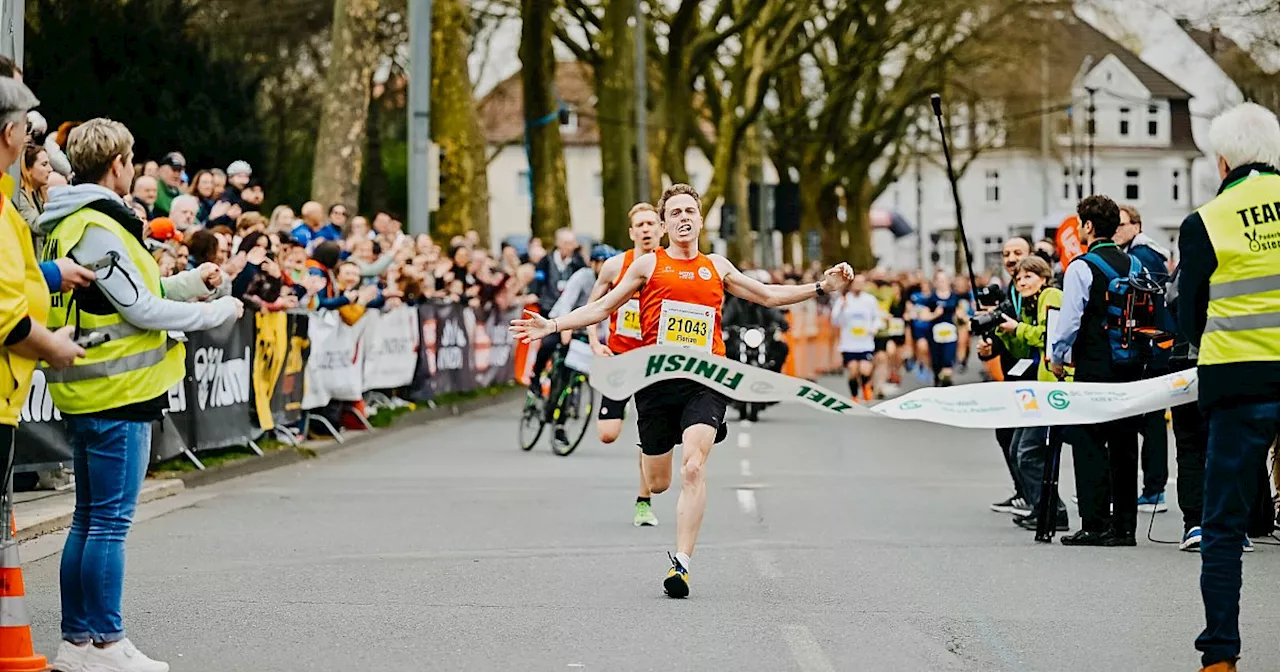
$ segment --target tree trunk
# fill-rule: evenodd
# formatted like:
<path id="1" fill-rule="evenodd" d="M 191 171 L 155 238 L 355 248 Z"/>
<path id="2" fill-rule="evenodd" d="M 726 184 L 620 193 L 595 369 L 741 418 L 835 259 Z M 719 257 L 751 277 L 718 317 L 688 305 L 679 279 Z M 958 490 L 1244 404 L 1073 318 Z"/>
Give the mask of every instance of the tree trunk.
<path id="1" fill-rule="evenodd" d="M 467 63 L 471 27 L 467 0 L 435 0 L 433 8 L 431 129 L 434 139 L 440 148 L 440 203 L 433 225 L 433 236 L 442 244 L 452 237 L 474 229 L 487 242 L 489 230 L 489 212 L 485 146 Z"/>
<path id="2" fill-rule="evenodd" d="M 800 205 L 800 235 L 802 242 L 806 241 L 813 231 L 821 236 L 823 250 L 830 250 L 829 255 L 839 249 L 840 240 L 838 231 L 831 230 L 823 220 L 820 202 L 823 196 L 824 180 L 820 170 L 816 169 L 811 161 L 806 160 L 798 166 L 799 177 L 798 190 Z M 805 256 L 807 256 L 807 245 L 805 245 Z M 790 263 L 797 263 L 789 259 Z"/>
<path id="3" fill-rule="evenodd" d="M 875 261 L 870 238 L 869 203 L 865 202 L 858 190 L 852 190 L 847 209 L 847 220 L 843 229 L 848 232 L 849 244 L 845 247 L 843 256 L 858 270 L 866 270 L 874 267 Z"/>
<path id="4" fill-rule="evenodd" d="M 380 52 L 376 34 L 378 0 L 335 0 L 329 63 L 325 75 L 325 89 L 321 101 L 321 118 L 316 146 L 311 190 L 313 199 L 325 205 L 344 203 L 352 212 L 358 209 L 360 177 L 362 173 L 371 75 Z"/>
<path id="5" fill-rule="evenodd" d="M 685 161 L 686 151 L 690 144 L 690 125 L 695 123 L 696 112 L 694 111 L 692 82 L 689 81 L 688 68 L 679 57 L 668 61 L 664 69 L 662 94 L 664 131 L 662 135 L 661 156 L 661 171 L 671 178 L 672 183 L 688 183 L 689 176 Z M 661 191 L 661 180 L 654 184 L 655 191 Z"/>
<path id="6" fill-rule="evenodd" d="M 604 10 L 603 24 L 599 39 L 600 64 L 595 71 L 603 198 L 603 238 L 606 243 L 622 248 L 629 246 L 627 213 L 636 201 L 637 165 L 643 166 L 645 153 L 637 150 L 636 132 L 632 122 L 636 98 L 634 82 L 634 30 L 629 21 L 634 15 L 634 0 L 608 0 Z"/>
<path id="7" fill-rule="evenodd" d="M 554 88 L 556 70 L 553 50 L 554 30 L 552 15 L 559 0 L 522 0 L 522 35 L 519 51 L 522 67 L 523 97 L 527 142 L 532 183 L 532 236 L 551 241 L 557 228 L 571 226 L 569 205 L 566 188 L 566 171 L 563 144 L 556 114 L 559 108 Z"/>
<path id="8" fill-rule="evenodd" d="M 367 198 L 365 210 L 369 212 L 384 211 L 387 207 L 388 180 L 382 158 L 383 132 L 382 124 L 384 99 L 379 91 L 374 91 L 375 95 L 370 96 L 368 115 L 367 164 L 363 187 L 364 194 Z"/>

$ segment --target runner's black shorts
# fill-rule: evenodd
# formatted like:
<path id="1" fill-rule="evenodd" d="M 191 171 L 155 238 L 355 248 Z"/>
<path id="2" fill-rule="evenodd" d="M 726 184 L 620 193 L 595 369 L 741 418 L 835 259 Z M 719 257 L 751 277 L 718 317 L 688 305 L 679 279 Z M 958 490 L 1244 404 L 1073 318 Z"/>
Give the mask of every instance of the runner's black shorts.
<path id="1" fill-rule="evenodd" d="M 849 352 L 841 351 L 843 363 L 846 367 L 850 363 L 855 361 L 859 362 L 868 361 L 873 361 L 875 353 L 871 351 Z"/>
<path id="2" fill-rule="evenodd" d="M 885 337 L 877 336 L 874 339 L 874 350 L 877 352 L 882 352 L 886 350 L 888 341 L 889 343 L 892 337 L 884 336 Z"/>
<path id="3" fill-rule="evenodd" d="M 684 430 L 692 426 L 701 424 L 718 427 L 715 443 L 723 441 L 727 434 L 727 426 L 724 421 L 729 400 L 724 396 L 699 383 L 688 380 L 677 379 L 658 382 L 636 392 L 637 423 L 642 452 L 647 455 L 657 456 L 664 455 L 673 450 L 674 446 L 681 443 Z"/>
<path id="4" fill-rule="evenodd" d="M 629 398 L 618 400 L 614 400 L 602 395 L 597 420 L 625 420 L 626 408 Z"/>

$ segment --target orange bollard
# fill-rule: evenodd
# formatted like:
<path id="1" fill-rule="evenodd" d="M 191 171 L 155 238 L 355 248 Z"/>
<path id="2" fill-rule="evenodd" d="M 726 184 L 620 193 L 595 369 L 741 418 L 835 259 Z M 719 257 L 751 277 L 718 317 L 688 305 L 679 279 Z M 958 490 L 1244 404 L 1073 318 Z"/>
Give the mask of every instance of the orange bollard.
<path id="1" fill-rule="evenodd" d="M 0 546 L 0 672 L 42 672 L 48 669 L 47 658 L 34 653 L 28 612 L 25 603 L 25 589 L 16 539 L 11 539 Z"/>

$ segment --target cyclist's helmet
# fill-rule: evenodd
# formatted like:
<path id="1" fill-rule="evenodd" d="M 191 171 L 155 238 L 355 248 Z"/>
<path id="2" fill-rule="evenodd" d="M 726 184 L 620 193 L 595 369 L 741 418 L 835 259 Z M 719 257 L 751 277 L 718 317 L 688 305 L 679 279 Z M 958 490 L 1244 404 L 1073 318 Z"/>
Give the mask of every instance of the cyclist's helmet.
<path id="1" fill-rule="evenodd" d="M 603 261 L 615 256 L 619 252 L 613 247 L 606 244 L 597 244 L 591 248 L 590 259 L 592 261 Z"/>

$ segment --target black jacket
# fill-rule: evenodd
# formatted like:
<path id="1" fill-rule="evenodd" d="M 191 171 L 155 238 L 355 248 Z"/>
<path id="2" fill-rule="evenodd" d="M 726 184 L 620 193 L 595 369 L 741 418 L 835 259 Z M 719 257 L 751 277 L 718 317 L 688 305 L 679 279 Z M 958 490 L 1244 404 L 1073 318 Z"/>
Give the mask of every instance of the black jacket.
<path id="1" fill-rule="evenodd" d="M 1092 277 L 1088 300 L 1085 306 L 1077 336 L 1072 351 L 1075 368 L 1075 380 L 1081 382 L 1125 382 L 1140 379 L 1142 372 L 1141 365 L 1119 367 L 1112 362 L 1110 340 L 1106 328 L 1107 303 L 1106 299 L 1108 280 L 1102 270 L 1084 259 L 1083 255 L 1071 262 L 1088 264 Z M 1130 256 L 1109 241 L 1098 241 L 1090 246 L 1089 251 L 1094 253 L 1118 275 L 1127 276 L 1130 269 Z"/>
<path id="2" fill-rule="evenodd" d="M 543 315 L 548 314 L 560 296 L 569 278 L 578 270 L 586 266 L 581 256 L 575 253 L 570 258 L 564 271 L 560 271 L 554 261 L 554 256 L 557 252 L 553 250 L 541 259 L 535 267 L 535 279 L 532 286 L 533 293 L 538 297 L 540 310 Z"/>
<path id="3" fill-rule="evenodd" d="M 1199 347 L 1206 322 L 1209 297 L 1209 279 L 1217 268 L 1217 257 L 1200 214 L 1196 212 L 1183 219 L 1178 240 L 1180 262 L 1176 311 L 1179 330 L 1190 343 Z M 1225 402 L 1271 401 L 1280 398 L 1280 362 L 1242 362 L 1207 366 L 1199 365 L 1199 404 L 1203 410 Z M 1250 164 L 1232 170 L 1221 185 L 1218 194 L 1226 190 L 1227 186 L 1245 177 L 1252 171 L 1279 173 L 1275 167 L 1262 164 Z M 1280 193 L 1267 196 L 1267 202 L 1280 201 Z"/>

